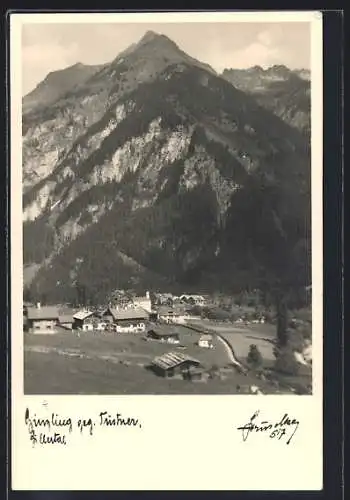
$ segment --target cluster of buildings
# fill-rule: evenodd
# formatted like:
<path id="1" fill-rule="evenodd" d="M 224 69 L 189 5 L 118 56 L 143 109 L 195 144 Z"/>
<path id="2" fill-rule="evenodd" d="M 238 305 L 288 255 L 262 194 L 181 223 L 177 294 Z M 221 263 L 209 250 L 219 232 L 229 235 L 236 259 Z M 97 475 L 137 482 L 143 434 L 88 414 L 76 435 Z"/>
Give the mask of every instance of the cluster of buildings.
<path id="1" fill-rule="evenodd" d="M 32 333 L 44 334 L 55 333 L 60 327 L 70 330 L 93 331 L 114 331 L 118 333 L 132 333 L 145 332 L 149 322 L 159 322 L 165 324 L 184 324 L 193 318 L 187 311 L 183 300 L 192 300 L 199 304 L 203 303 L 205 297 L 194 295 L 184 295 L 177 298 L 178 300 L 176 304 L 175 297 L 170 294 L 159 294 L 151 300 L 150 293 L 146 292 L 144 296 L 131 296 L 121 293 L 106 307 L 98 309 L 86 308 L 75 310 L 53 306 L 44 306 L 39 303 L 35 305 L 25 303 L 23 309 L 24 329 Z"/>
<path id="2" fill-rule="evenodd" d="M 181 349 L 187 349 L 181 343 L 181 337 L 176 326 L 184 323 L 191 318 L 182 303 L 174 303 L 160 304 L 151 299 L 148 292 L 143 296 L 135 296 L 131 298 L 122 294 L 114 302 L 103 308 L 74 310 L 66 307 L 43 305 L 39 303 L 35 305 L 24 303 L 23 310 L 24 326 L 26 331 L 35 334 L 54 334 L 63 328 L 70 331 L 75 330 L 82 332 L 95 331 L 110 331 L 118 333 L 144 333 L 143 338 L 147 341 L 165 343 L 177 347 L 176 351 L 172 351 L 154 358 L 149 367 L 156 375 L 167 378 L 180 378 L 188 380 L 202 380 L 206 372 L 198 360 L 186 354 Z M 204 348 L 213 348 L 213 337 L 209 334 L 203 334 L 198 338 L 197 345 Z M 197 302 L 202 302 L 200 297 Z"/>
<path id="3" fill-rule="evenodd" d="M 155 305 L 161 306 L 163 305 L 168 306 L 181 305 L 198 306 L 202 307 L 206 304 L 206 299 L 203 295 L 193 294 L 189 294 L 175 295 L 171 293 L 154 293 L 154 299 Z"/>
<path id="4" fill-rule="evenodd" d="M 61 311 L 57 306 L 43 306 L 39 303 L 35 306 L 30 305 L 24 307 L 23 315 L 24 321 L 24 328 L 31 333 L 42 334 L 56 333 L 60 327 L 71 330 L 92 331 L 94 330 L 99 331 L 111 330 L 120 333 L 133 333 L 145 331 L 147 323 L 152 316 L 152 313 L 138 306 L 123 308 L 109 306 L 102 310 L 95 310 L 83 309 L 76 311 Z"/>

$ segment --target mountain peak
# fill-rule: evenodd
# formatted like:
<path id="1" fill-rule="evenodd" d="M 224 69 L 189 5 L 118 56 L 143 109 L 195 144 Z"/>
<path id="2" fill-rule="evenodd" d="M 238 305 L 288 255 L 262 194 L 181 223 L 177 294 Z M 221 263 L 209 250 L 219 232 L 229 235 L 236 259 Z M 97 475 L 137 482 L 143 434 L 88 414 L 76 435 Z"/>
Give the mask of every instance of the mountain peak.
<path id="1" fill-rule="evenodd" d="M 155 39 L 163 35 L 151 30 L 148 30 L 142 37 L 139 42 L 140 43 L 146 43 Z"/>
<path id="2" fill-rule="evenodd" d="M 262 67 L 259 65 L 255 65 L 252 67 L 248 69 L 251 71 L 262 72 L 264 71 Z"/>
<path id="3" fill-rule="evenodd" d="M 265 70 L 268 72 L 283 75 L 288 75 L 292 72 L 291 71 L 289 68 L 282 64 L 276 64 Z"/>
<path id="4" fill-rule="evenodd" d="M 155 32 L 151 30 L 148 30 L 143 36 L 140 40 L 137 45 L 138 47 L 142 46 L 146 44 L 161 43 L 165 43 L 172 46 L 177 48 L 177 45 L 169 38 L 167 36 L 160 33 Z"/>

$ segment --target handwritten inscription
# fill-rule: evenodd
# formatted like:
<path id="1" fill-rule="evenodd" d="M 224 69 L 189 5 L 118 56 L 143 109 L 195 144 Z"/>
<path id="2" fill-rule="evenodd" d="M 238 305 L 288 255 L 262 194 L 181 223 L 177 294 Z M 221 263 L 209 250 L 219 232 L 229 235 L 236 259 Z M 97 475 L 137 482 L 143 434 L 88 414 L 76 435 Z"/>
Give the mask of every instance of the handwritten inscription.
<path id="1" fill-rule="evenodd" d="M 279 421 L 258 420 L 260 412 L 256 411 L 250 418 L 248 422 L 242 426 L 238 427 L 237 430 L 241 430 L 243 441 L 246 441 L 251 434 L 266 434 L 271 439 L 281 440 L 283 437 L 287 445 L 290 444 L 299 426 L 299 420 L 289 416 L 286 412 Z"/>
<path id="2" fill-rule="evenodd" d="M 72 419 L 71 417 L 64 417 L 60 416 L 56 413 L 51 413 L 50 416 L 39 416 L 35 413 L 31 413 L 28 407 L 25 412 L 25 416 L 24 420 L 28 430 L 29 436 L 33 446 L 38 445 L 47 445 L 49 444 L 68 445 L 68 437 L 76 428 L 82 434 L 93 435 L 96 426 L 101 428 L 130 427 L 134 427 L 141 428 L 142 426 L 138 418 L 131 417 L 127 417 L 119 413 L 112 415 L 106 411 L 102 411 L 94 417 Z"/>

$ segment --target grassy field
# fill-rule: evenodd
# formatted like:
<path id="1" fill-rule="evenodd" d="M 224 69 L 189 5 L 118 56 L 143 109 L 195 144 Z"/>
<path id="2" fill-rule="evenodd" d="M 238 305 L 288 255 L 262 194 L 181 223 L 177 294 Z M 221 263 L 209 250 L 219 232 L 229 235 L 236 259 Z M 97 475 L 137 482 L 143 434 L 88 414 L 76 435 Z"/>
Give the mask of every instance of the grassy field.
<path id="1" fill-rule="evenodd" d="M 206 320 L 196 321 L 196 325 L 213 330 L 223 338 L 226 340 L 233 350 L 237 359 L 243 362 L 246 358 L 251 344 L 257 345 L 264 359 L 268 361 L 271 361 L 275 359 L 273 353 L 273 342 L 276 336 L 276 327 L 269 324 L 255 324 L 243 325 L 219 322 L 214 322 Z"/>
<path id="2" fill-rule="evenodd" d="M 180 334 L 180 343 L 186 348 L 181 350 L 178 346 L 154 341 L 145 341 L 143 334 L 118 334 L 106 332 L 81 332 L 79 337 L 77 333 L 63 330 L 53 335 L 42 335 L 24 334 L 24 390 L 26 394 L 234 394 L 245 391 L 241 388 L 257 385 L 266 393 L 276 393 L 280 391 L 268 381 L 257 380 L 255 374 L 241 375 L 230 366 L 230 360 L 225 345 L 217 338 L 213 337 L 214 349 L 199 348 L 196 344 L 200 334 L 185 327 L 175 326 L 176 331 Z M 204 368 L 208 369 L 214 365 L 227 369 L 221 379 L 216 378 L 210 379 L 206 382 L 193 382 L 159 377 L 146 368 L 154 357 L 170 351 L 183 352 L 198 359 Z M 247 331 L 235 328 L 235 334 L 226 329 L 225 336 L 230 335 L 234 344 L 234 336 L 246 335 Z M 217 325 L 221 336 L 226 327 Z"/>
<path id="3" fill-rule="evenodd" d="M 184 327 L 177 326 L 173 329 L 180 334 L 180 345 L 185 346 L 185 350 L 177 347 L 178 346 L 151 340 L 145 341 L 143 334 L 117 334 L 110 332 L 81 332 L 79 337 L 76 332 L 64 331 L 60 332 L 54 335 L 43 335 L 25 334 L 25 350 L 38 351 L 41 347 L 59 350 L 67 352 L 77 350 L 82 354 L 89 355 L 97 358 L 104 355 L 108 355 L 122 359 L 130 359 L 134 362 L 141 361 L 145 362 L 150 361 L 156 356 L 161 355 L 170 351 L 180 351 L 185 353 L 198 359 L 204 367 L 209 367 L 215 364 L 221 366 L 229 362 L 226 351 L 220 342 L 214 338 L 214 349 L 210 350 L 199 347 L 196 344 L 201 334 L 192 331 Z"/>
<path id="4" fill-rule="evenodd" d="M 263 360 L 262 368 L 272 372 L 274 380 L 283 388 L 293 387 L 298 391 L 304 391 L 312 385 L 312 370 L 310 366 L 299 365 L 298 373 L 295 375 L 288 375 L 277 372 L 274 368 L 276 358 L 273 352 L 274 348 L 274 342 L 276 338 L 276 326 L 269 324 L 254 324 L 242 325 L 223 322 L 204 320 L 200 320 L 195 322 L 197 326 L 214 331 L 224 339 L 231 348 L 237 361 L 246 364 L 247 358 L 249 351 L 250 345 L 255 344 L 258 348 L 262 356 Z M 257 385 L 262 386 L 260 380 Z M 266 389 L 270 392 L 270 386 Z"/>
<path id="5" fill-rule="evenodd" d="M 74 358 L 70 359 L 55 353 L 45 354 L 40 354 L 32 352 L 25 352 L 25 394 L 32 394 L 160 394 L 238 394 L 237 385 L 243 387 L 256 383 L 255 379 L 236 374 L 228 373 L 226 380 L 213 379 L 206 382 L 194 382 L 172 379 L 165 379 L 156 376 L 151 372 L 135 364 L 128 365 L 128 366 L 98 359 Z M 269 390 L 265 389 L 270 393 L 277 392 L 273 387 Z"/>

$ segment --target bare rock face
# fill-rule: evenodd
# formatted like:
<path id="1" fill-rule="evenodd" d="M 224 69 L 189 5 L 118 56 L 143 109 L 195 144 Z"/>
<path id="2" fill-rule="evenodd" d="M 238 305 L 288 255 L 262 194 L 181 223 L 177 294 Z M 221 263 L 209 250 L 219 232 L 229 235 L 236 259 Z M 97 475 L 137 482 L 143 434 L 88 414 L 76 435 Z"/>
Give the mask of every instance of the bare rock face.
<path id="1" fill-rule="evenodd" d="M 251 199 L 250 182 L 264 173 L 270 180 L 287 183 L 291 190 L 299 190 L 289 165 L 296 161 L 307 178 L 309 163 L 308 143 L 299 132 L 257 103 L 254 98 L 237 89 L 207 66 L 185 54 L 168 38 L 151 32 L 108 64 L 100 68 L 48 105 L 42 103 L 55 93 L 46 89 L 40 106 L 34 107 L 23 115 L 23 178 L 24 262 L 37 272 L 31 279 L 31 290 L 36 294 L 49 294 L 53 300 L 74 300 L 76 283 L 86 288 L 93 298 L 105 296 L 111 289 L 145 283 L 149 285 L 188 279 L 197 280 L 203 266 L 222 257 L 221 248 L 225 248 L 227 222 L 236 206 L 233 202 L 238 195 L 243 201 Z M 78 258 L 81 263 L 72 281 L 71 272 Z"/>

